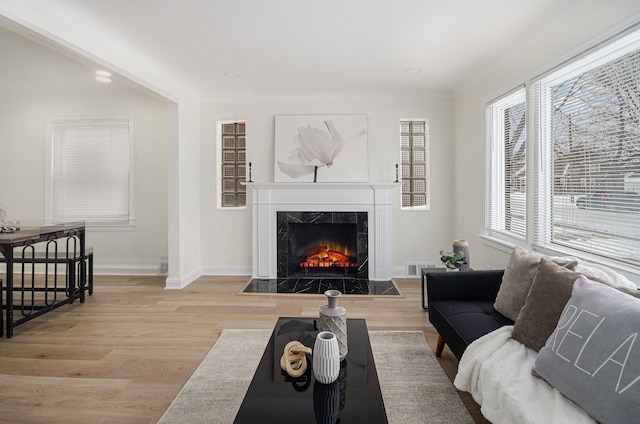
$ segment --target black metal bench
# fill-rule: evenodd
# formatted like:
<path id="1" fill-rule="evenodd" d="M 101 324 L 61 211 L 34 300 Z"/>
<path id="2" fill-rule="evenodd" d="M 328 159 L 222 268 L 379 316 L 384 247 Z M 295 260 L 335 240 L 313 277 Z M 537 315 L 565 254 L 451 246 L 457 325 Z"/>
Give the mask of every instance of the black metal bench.
<path id="1" fill-rule="evenodd" d="M 84 292 L 93 295 L 93 247 L 85 248 L 84 263 L 79 251 L 63 252 L 51 251 L 41 252 L 28 248 L 22 249 L 20 255 L 14 255 L 13 261 L 14 265 L 21 265 L 22 269 L 18 279 L 14 278 L 12 290 L 13 298 L 12 307 L 14 311 L 18 311 L 23 318 L 14 321 L 14 326 L 68 303 L 73 303 L 76 298 L 84 302 Z M 5 325 L 3 311 L 9 307 L 8 302 L 7 287 L 0 279 L 0 326 Z M 58 263 L 65 267 L 64 285 L 59 284 Z M 44 264 L 45 268 L 43 277 L 36 277 L 35 264 Z M 64 298 L 60 299 L 57 293 L 64 293 Z M 6 262 L 4 257 L 0 257 L 0 262 Z M 53 270 L 49 269 L 53 265 Z M 81 276 L 84 271 L 85 275 Z"/>
<path id="2" fill-rule="evenodd" d="M 34 315 L 36 311 L 55 308 L 65 303 L 72 303 L 74 298 L 78 298 L 78 292 L 81 288 L 89 294 L 93 295 L 93 247 L 85 248 L 84 264 L 81 263 L 81 255 L 75 248 L 70 251 L 38 251 L 28 247 L 21 249 L 20 255 L 14 255 L 13 263 L 22 265 L 19 282 L 14 279 L 14 295 L 18 294 L 21 298 L 17 306 L 24 316 Z M 35 264 L 45 264 L 44 283 L 36 283 Z M 64 288 L 58 285 L 57 264 L 62 264 L 65 268 L 65 281 Z M 8 299 L 2 294 L 7 290 L 0 279 L 0 326 L 3 322 L 2 311 L 6 306 L 3 302 L 3 298 Z M 55 300 L 58 292 L 64 292 L 66 296 L 66 301 Z M 80 282 L 81 272 L 85 272 L 84 281 Z M 36 293 L 40 293 L 44 298 L 36 299 Z M 6 262 L 4 257 L 0 257 L 0 262 Z M 48 268 L 53 265 L 53 272 Z M 30 271 L 26 268 L 30 266 Z"/>
<path id="3" fill-rule="evenodd" d="M 7 337 L 11 339 L 15 327 L 66 304 L 71 304 L 77 300 L 81 303 L 85 302 L 86 291 L 93 291 L 93 252 L 90 248 L 85 256 L 85 225 L 81 222 L 69 222 L 67 223 L 35 224 L 0 234 L 0 262 L 5 262 L 6 278 L 0 286 L 0 292 L 2 296 L 2 309 L 5 313 L 4 322 Z M 0 337 L 4 333 L 0 329 Z"/>
<path id="4" fill-rule="evenodd" d="M 75 283 L 75 274 L 79 275 L 80 269 L 80 254 L 77 252 L 69 252 L 65 251 L 53 252 L 33 251 L 25 250 L 23 255 L 13 257 L 14 263 L 27 264 L 66 264 L 66 271 L 69 279 L 69 283 L 72 287 Z M 84 257 L 86 266 L 86 284 L 85 289 L 89 295 L 93 295 L 93 262 L 94 258 L 93 251 L 93 247 L 91 245 L 85 249 L 85 253 Z M 0 257 L 0 262 L 4 262 L 4 258 Z"/>

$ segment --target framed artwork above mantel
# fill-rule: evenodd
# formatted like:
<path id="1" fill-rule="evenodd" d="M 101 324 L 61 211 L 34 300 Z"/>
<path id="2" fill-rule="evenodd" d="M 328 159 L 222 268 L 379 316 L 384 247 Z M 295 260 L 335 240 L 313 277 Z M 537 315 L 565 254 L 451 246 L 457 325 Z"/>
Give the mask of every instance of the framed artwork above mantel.
<path id="1" fill-rule="evenodd" d="M 274 182 L 368 182 L 368 124 L 366 115 L 282 115 L 275 117 L 275 155 Z"/>

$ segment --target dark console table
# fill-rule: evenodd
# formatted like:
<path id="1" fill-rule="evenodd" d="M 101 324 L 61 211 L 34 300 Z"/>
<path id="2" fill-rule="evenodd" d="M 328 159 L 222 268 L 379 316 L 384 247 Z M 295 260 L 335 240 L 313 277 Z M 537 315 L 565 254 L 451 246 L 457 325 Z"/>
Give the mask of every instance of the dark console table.
<path id="1" fill-rule="evenodd" d="M 371 348 L 366 324 L 364 319 L 347 319 L 348 345 L 349 349 L 347 357 L 342 361 L 340 375 L 337 381 L 327 385 L 316 382 L 311 368 L 311 361 L 309 357 L 307 372 L 301 377 L 293 379 L 281 370 L 279 361 L 285 345 L 290 341 L 297 340 L 312 348 L 318 331 L 315 318 L 279 318 L 234 422 L 238 424 L 267 423 L 288 424 L 338 422 L 345 424 L 353 423 L 384 424 L 388 423 Z"/>

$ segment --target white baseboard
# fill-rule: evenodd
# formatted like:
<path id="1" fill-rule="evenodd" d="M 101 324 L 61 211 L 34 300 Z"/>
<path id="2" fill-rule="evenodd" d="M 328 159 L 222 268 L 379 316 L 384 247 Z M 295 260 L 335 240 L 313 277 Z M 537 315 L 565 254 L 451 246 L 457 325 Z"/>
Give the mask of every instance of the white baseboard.
<path id="1" fill-rule="evenodd" d="M 199 278 L 202 274 L 200 269 L 197 269 L 184 276 L 177 278 L 167 277 L 165 287 L 165 289 L 181 289 L 187 286 Z"/>
<path id="2" fill-rule="evenodd" d="M 253 270 L 251 265 L 243 266 L 222 266 L 210 265 L 208 266 L 203 266 L 199 269 L 179 278 L 167 278 L 165 288 L 170 289 L 181 289 L 187 286 L 201 276 L 247 276 L 249 279 L 253 274 Z M 94 274 L 99 275 L 111 275 L 154 276 L 161 275 L 159 265 L 94 265 Z M 407 275 L 407 266 L 396 266 L 392 268 L 392 278 L 418 278 L 421 276 L 411 276 Z"/>
<path id="3" fill-rule="evenodd" d="M 207 276 L 249 276 L 253 275 L 253 270 L 252 266 L 202 266 L 201 269 L 201 274 Z"/>
<path id="4" fill-rule="evenodd" d="M 94 264 L 94 275 L 124 275 L 155 276 L 160 275 L 158 265 L 143 265 L 139 264 L 135 265 L 100 265 Z"/>
<path id="5" fill-rule="evenodd" d="M 408 275 L 408 271 L 407 266 L 396 266 L 392 268 L 392 278 L 413 278 L 413 279 L 422 277 L 421 276 L 420 270 L 418 275 Z"/>

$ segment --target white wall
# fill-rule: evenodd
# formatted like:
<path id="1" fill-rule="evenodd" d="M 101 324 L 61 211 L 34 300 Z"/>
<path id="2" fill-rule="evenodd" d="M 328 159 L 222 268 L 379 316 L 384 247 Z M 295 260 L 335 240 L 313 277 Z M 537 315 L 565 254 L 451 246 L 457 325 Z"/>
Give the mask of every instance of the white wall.
<path id="1" fill-rule="evenodd" d="M 133 231 L 117 232 L 88 230 L 87 243 L 94 246 L 96 272 L 125 273 L 158 273 L 161 258 L 167 258 L 167 179 L 167 104 L 144 95 L 135 96 L 122 102 L 103 102 L 86 99 L 61 101 L 26 99 L 20 102 L 0 102 L 0 202 L 7 205 L 9 219 L 32 220 L 43 220 L 45 216 L 45 194 L 46 122 L 49 117 L 64 116 L 128 116 L 134 118 L 135 160 L 134 167 L 136 227 Z"/>
<path id="2" fill-rule="evenodd" d="M 524 45 L 501 63 L 496 63 L 494 71 L 479 80 L 454 98 L 455 179 L 455 223 L 454 232 L 457 237 L 470 239 L 472 265 L 475 269 L 494 268 L 504 268 L 511 250 L 503 246 L 491 245 L 483 241 L 479 236 L 483 228 L 485 189 L 484 105 L 490 100 L 525 82 L 527 78 L 545 71 L 611 35 L 618 30 L 640 20 L 640 3 L 636 0 L 591 1 L 570 16 L 560 17 L 550 17 L 549 23 L 541 23 L 540 31 L 528 45 Z"/>
<path id="3" fill-rule="evenodd" d="M 167 116 L 155 124 L 162 128 L 168 140 L 168 165 L 163 169 L 168 171 L 168 202 L 170 206 L 167 223 L 155 227 L 155 233 L 166 235 L 169 240 L 168 258 L 169 264 L 167 287 L 176 288 L 185 286 L 200 275 L 200 227 L 199 170 L 198 166 L 199 104 L 194 95 L 177 76 L 158 66 L 147 56 L 137 51 L 134 45 L 114 31 L 96 26 L 89 28 L 80 11 L 73 9 L 59 14 L 57 8 L 49 9 L 22 2 L 8 2 L 0 0 L 0 20 L 14 30 L 36 40 L 48 40 L 44 44 L 54 46 L 56 51 L 64 52 L 89 66 L 112 70 L 137 89 L 152 95 L 168 106 Z M 58 83 L 55 75 L 51 75 L 51 81 Z M 41 69 L 47 69 L 47 63 L 41 63 Z"/>
<path id="4" fill-rule="evenodd" d="M 395 164 L 399 162 L 399 119 L 404 118 L 426 118 L 430 120 L 432 209 L 426 212 L 400 212 L 399 200 L 400 192 L 398 187 L 396 207 L 393 216 L 393 263 L 395 275 L 404 275 L 406 261 L 436 261 L 438 250 L 451 247 L 453 234 L 451 216 L 453 208 L 452 185 L 453 167 L 451 99 L 429 99 L 420 101 L 399 101 L 327 102 L 216 103 L 206 103 L 201 106 L 201 129 L 200 164 L 201 170 L 202 262 L 204 274 L 250 274 L 252 261 L 251 205 L 245 210 L 219 210 L 216 206 L 216 193 L 218 186 L 216 179 L 216 122 L 220 120 L 242 119 L 247 121 L 248 161 L 252 162 L 252 177 L 255 182 L 272 182 L 274 174 L 274 116 L 279 115 L 312 114 L 364 114 L 368 116 L 369 181 L 395 181 Z"/>
<path id="5" fill-rule="evenodd" d="M 168 195 L 169 203 L 169 223 L 168 227 L 169 247 L 169 274 L 166 281 L 166 288 L 178 289 L 184 287 L 197 279 L 201 274 L 201 261 L 200 240 L 201 236 L 200 201 L 200 193 L 199 140 L 200 134 L 199 115 L 200 107 L 199 103 L 189 96 L 185 96 L 176 104 L 169 105 L 169 191 Z"/>

